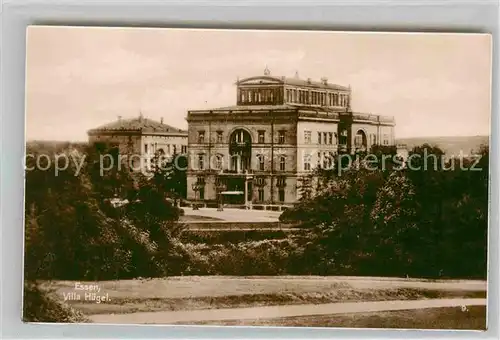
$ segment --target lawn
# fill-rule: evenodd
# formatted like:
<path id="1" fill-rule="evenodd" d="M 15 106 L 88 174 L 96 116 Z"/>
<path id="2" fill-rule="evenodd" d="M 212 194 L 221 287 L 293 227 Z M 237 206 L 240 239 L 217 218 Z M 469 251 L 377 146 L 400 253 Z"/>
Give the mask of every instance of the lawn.
<path id="1" fill-rule="evenodd" d="M 387 328 L 410 329 L 449 329 L 472 330 L 486 330 L 486 306 L 471 306 L 464 312 L 460 307 L 444 308 L 435 308 L 367 313 L 358 313 L 327 315 L 322 315 L 293 317 L 269 319 L 247 320 L 196 322 L 199 326 L 201 324 L 243 326 L 278 326 L 325 327 L 366 328 Z"/>
<path id="2" fill-rule="evenodd" d="M 375 278 L 313 277 L 233 277 L 207 276 L 193 277 L 175 277 L 160 279 L 92 282 L 100 288 L 99 294 L 109 294 L 110 301 L 100 304 L 80 300 L 66 301 L 72 306 L 88 315 L 114 313 L 125 313 L 176 310 L 187 310 L 221 308 L 254 307 L 259 306 L 319 303 L 394 300 L 412 300 L 432 298 L 447 298 L 452 297 L 485 298 L 485 283 L 480 281 L 436 282 L 409 280 L 395 280 Z M 62 301 L 65 293 L 75 292 L 75 281 L 58 281 L 44 284 L 44 286 L 54 291 L 54 296 Z"/>

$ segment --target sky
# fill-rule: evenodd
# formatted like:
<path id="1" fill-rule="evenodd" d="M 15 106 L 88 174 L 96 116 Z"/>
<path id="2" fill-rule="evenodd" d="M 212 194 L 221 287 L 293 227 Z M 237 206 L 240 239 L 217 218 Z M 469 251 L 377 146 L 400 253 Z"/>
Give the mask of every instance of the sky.
<path id="1" fill-rule="evenodd" d="M 236 80 L 261 75 L 267 66 L 272 75 L 292 77 L 298 72 L 300 78 L 318 80 L 326 76 L 329 82 L 352 87 L 352 107 L 353 111 L 392 116 L 396 119 L 395 137 L 458 136 L 489 135 L 491 107 L 491 36 L 475 34 L 417 34 L 287 31 L 262 31 L 140 28 L 107 28 L 30 26 L 27 35 L 26 106 L 26 140 L 52 140 L 85 141 L 89 129 L 117 120 L 119 116 L 130 118 L 142 115 L 179 128 L 187 129 L 187 110 L 215 108 L 236 104 Z"/>

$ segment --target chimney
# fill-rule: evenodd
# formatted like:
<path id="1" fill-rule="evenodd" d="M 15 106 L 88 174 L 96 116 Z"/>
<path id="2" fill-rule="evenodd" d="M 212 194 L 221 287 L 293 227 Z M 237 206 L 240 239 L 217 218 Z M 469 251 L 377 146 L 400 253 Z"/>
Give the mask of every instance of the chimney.
<path id="1" fill-rule="evenodd" d="M 161 124 L 163 124 L 163 120 L 164 120 L 162 116 L 160 120 Z"/>
<path id="2" fill-rule="evenodd" d="M 325 85 L 329 84 L 328 83 L 328 78 L 324 77 L 322 78 L 321 79 L 322 83 Z"/>

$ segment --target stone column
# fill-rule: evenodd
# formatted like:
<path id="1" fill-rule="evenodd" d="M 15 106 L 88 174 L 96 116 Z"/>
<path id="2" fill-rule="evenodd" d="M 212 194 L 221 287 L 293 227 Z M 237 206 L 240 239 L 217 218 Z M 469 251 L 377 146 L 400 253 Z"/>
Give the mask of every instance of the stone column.
<path id="1" fill-rule="evenodd" d="M 248 209 L 248 179 L 246 175 L 245 178 L 245 182 L 244 195 L 245 209 Z"/>

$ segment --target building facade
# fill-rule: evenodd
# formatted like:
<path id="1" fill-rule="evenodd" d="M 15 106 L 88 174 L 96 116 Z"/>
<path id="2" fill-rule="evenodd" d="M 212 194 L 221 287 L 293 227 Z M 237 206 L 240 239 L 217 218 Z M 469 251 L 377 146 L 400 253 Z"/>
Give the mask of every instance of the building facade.
<path id="1" fill-rule="evenodd" d="M 160 122 L 143 117 L 142 114 L 138 117 L 130 119 L 123 119 L 120 117 L 115 121 L 88 131 L 89 143 L 101 149 L 117 148 L 122 160 L 128 163 L 132 169 L 139 171 L 143 170 L 150 160 L 157 152 L 161 152 L 166 155 L 181 154 L 187 154 L 187 131 L 173 127 L 163 123 L 163 118 Z"/>
<path id="2" fill-rule="evenodd" d="M 296 77 L 291 78 L 271 76 L 267 68 L 264 75 L 239 80 L 236 84 L 236 105 L 216 109 L 188 111 L 188 199 L 207 202 L 224 200 L 225 203 L 242 205 L 248 208 L 264 205 L 288 206 L 300 199 L 298 187 L 299 178 L 311 173 L 318 165 L 329 166 L 333 155 L 342 152 L 366 151 L 373 145 L 394 145 L 394 118 L 351 111 L 351 88 L 329 83 L 326 78 L 318 81 Z"/>

